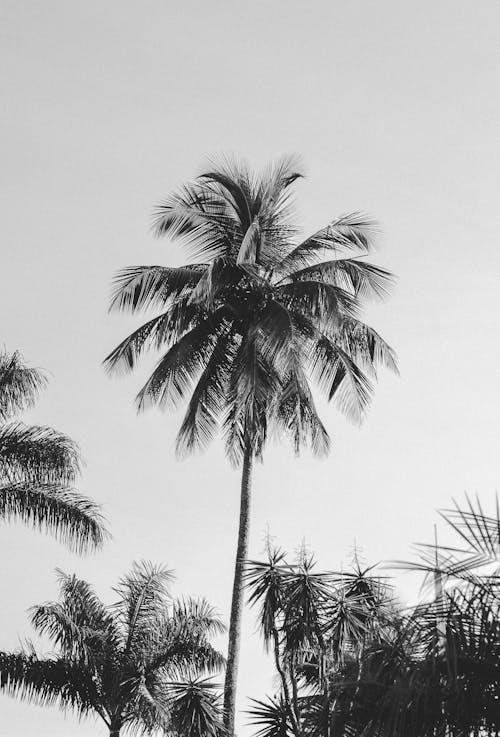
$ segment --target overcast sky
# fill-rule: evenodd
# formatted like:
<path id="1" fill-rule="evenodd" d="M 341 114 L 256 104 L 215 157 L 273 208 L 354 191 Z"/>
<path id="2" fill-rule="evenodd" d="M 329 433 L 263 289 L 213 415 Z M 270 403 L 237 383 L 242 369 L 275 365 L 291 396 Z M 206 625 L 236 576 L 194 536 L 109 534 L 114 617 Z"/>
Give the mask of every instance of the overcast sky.
<path id="1" fill-rule="evenodd" d="M 135 558 L 164 562 L 177 571 L 179 592 L 206 595 L 228 620 L 240 480 L 224 458 L 221 443 L 185 462 L 174 459 L 174 438 L 181 416 L 152 411 L 137 417 L 132 400 L 154 359 L 144 361 L 137 375 L 110 380 L 100 361 L 139 320 L 107 314 L 110 278 L 120 266 L 142 263 L 180 264 L 185 258 L 178 245 L 151 238 L 150 217 L 153 206 L 181 182 L 194 176 L 208 157 L 233 152 L 258 167 L 286 152 L 301 155 L 308 178 L 297 185 L 297 217 L 306 235 L 345 211 L 363 209 L 381 220 L 384 234 L 375 260 L 398 274 L 398 285 L 387 304 L 369 307 L 367 318 L 399 353 L 401 378 L 384 375 L 363 428 L 352 427 L 330 407 L 322 405 L 324 420 L 334 439 L 328 460 L 296 459 L 287 445 L 271 448 L 255 474 L 250 556 L 260 556 L 266 531 L 292 552 L 305 538 L 324 567 L 339 568 L 356 541 L 369 561 L 409 557 L 412 542 L 431 539 L 437 510 L 468 490 L 489 503 L 499 485 L 498 442 L 500 431 L 498 145 L 499 115 L 497 46 L 500 8 L 495 0 L 363 1 L 342 0 L 222 2 L 98 0 L 1 0 L 3 101 L 2 166 L 4 211 L 2 217 L 1 343 L 50 372 L 50 387 L 27 419 L 63 430 L 79 441 L 87 464 L 79 487 L 102 503 L 114 538 L 99 555 L 80 560 L 50 539 L 19 526 L 0 526 L 1 587 L 0 649 L 10 649 L 30 633 L 26 608 L 56 596 L 55 567 L 87 577 L 110 602 L 110 588 Z M 1 697 L 1 737 L 81 737 L 106 734 L 105 727 Z M 245 614 L 240 683 L 240 708 L 267 690 L 270 670 L 255 632 L 255 614 Z M 401 579 L 402 596 L 412 596 L 412 582 Z"/>

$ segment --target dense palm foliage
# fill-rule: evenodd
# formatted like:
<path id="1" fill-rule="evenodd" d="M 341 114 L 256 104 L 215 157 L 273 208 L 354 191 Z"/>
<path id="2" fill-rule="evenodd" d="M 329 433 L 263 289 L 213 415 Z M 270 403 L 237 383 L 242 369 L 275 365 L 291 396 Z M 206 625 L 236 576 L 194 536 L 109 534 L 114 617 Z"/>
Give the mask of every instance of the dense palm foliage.
<path id="1" fill-rule="evenodd" d="M 18 353 L 9 354 L 0 352 L 0 517 L 8 520 L 19 519 L 37 528 L 45 529 L 79 552 L 101 546 L 105 534 L 98 508 L 94 502 L 74 490 L 73 485 L 79 470 L 79 459 L 77 445 L 66 436 L 48 427 L 26 425 L 15 419 L 20 412 L 33 406 L 40 390 L 45 384 L 44 376 L 37 370 L 26 366 Z"/>
<path id="2" fill-rule="evenodd" d="M 267 562 L 249 564 L 247 576 L 251 602 L 260 605 L 259 624 L 266 646 L 271 646 L 280 683 L 279 693 L 268 700 L 254 702 L 250 715 L 260 737 L 352 737 L 357 734 L 366 737 L 464 737 L 500 734 L 500 612 L 499 567 L 500 517 L 484 515 L 479 504 L 446 512 L 444 517 L 465 543 L 461 548 L 424 546 L 420 561 L 405 566 L 425 572 L 430 586 L 424 602 L 406 611 L 394 604 L 388 584 L 358 566 L 343 574 L 315 573 L 308 557 L 290 566 L 281 553 L 271 552 Z"/>
<path id="3" fill-rule="evenodd" d="M 139 409 L 154 403 L 168 408 L 188 399 L 188 407 L 178 435 L 177 448 L 182 453 L 205 446 L 221 427 L 228 456 L 234 464 L 242 464 L 241 509 L 231 612 L 225 698 L 228 732 L 233 732 L 242 594 L 243 561 L 247 558 L 251 473 L 254 459 L 260 459 L 271 428 L 290 437 L 296 452 L 308 442 L 317 455 L 328 452 L 329 436 L 316 411 L 309 381 L 312 376 L 326 395 L 349 417 L 359 421 L 368 405 L 378 364 L 395 369 L 394 353 L 374 330 L 359 319 L 363 298 L 385 296 L 391 282 L 390 273 L 363 260 L 371 249 L 377 224 L 359 212 L 337 218 L 301 242 L 292 219 L 291 187 L 301 175 L 292 160 L 286 158 L 256 177 L 243 164 L 226 164 L 203 174 L 164 201 L 156 210 L 154 225 L 157 236 L 179 237 L 194 260 L 183 267 L 131 266 L 117 274 L 111 308 L 135 312 L 151 310 L 151 318 L 130 335 L 105 359 L 110 370 L 132 370 L 142 352 L 153 347 L 164 352 L 137 398 Z"/>
<path id="4" fill-rule="evenodd" d="M 33 607 L 30 620 L 38 633 L 50 637 L 57 654 L 40 658 L 31 647 L 15 653 L 0 653 L 0 688 L 11 695 L 43 705 L 57 704 L 63 709 L 75 710 L 81 717 L 92 713 L 101 718 L 115 737 L 126 729 L 152 734 L 158 731 L 184 737 L 213 737 L 221 732 L 220 712 L 217 693 L 208 676 L 223 666 L 223 658 L 211 645 L 210 638 L 225 629 L 205 600 L 173 600 L 168 592 L 172 574 L 166 569 L 143 563 L 134 565 L 115 590 L 117 601 L 113 606 L 105 606 L 88 583 L 75 577 L 59 573 L 60 601 Z"/>

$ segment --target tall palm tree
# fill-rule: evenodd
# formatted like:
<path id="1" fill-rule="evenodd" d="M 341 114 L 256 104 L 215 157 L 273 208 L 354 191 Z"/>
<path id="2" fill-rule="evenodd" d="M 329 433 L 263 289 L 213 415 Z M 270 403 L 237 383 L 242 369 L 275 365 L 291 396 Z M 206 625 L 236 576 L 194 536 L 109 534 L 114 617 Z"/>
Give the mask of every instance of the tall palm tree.
<path id="1" fill-rule="evenodd" d="M 104 721 L 112 737 L 118 737 L 122 729 L 152 734 L 159 730 L 184 737 L 216 737 L 222 732 L 217 693 L 207 676 L 223 666 L 224 658 L 210 645 L 210 638 L 225 628 L 205 600 L 173 600 L 168 590 L 173 574 L 164 568 L 142 563 L 135 565 L 114 590 L 118 598 L 113 606 L 105 606 L 87 582 L 59 572 L 60 601 L 36 606 L 31 611 L 31 622 L 38 633 L 49 637 L 56 649 L 56 655 L 40 658 L 32 647 L 13 653 L 0 653 L 0 689 L 9 694 L 42 705 L 58 704 L 63 710 L 75 710 L 79 716 L 96 715 Z"/>
<path id="2" fill-rule="evenodd" d="M 28 426 L 15 419 L 18 413 L 32 407 L 40 391 L 46 383 L 44 375 L 39 371 L 26 365 L 17 351 L 10 355 L 3 350 L 0 354 L 0 519 L 19 519 L 36 528 L 46 530 L 78 552 L 100 547 L 106 534 L 98 505 L 72 488 L 79 469 L 79 455 L 77 445 L 66 436 L 49 427 L 41 426 Z"/>
<path id="3" fill-rule="evenodd" d="M 140 355 L 150 347 L 165 351 L 137 398 L 139 410 L 151 405 L 172 406 L 189 397 L 188 408 L 178 435 L 177 449 L 181 454 L 207 445 L 221 425 L 230 462 L 242 466 L 240 516 L 232 599 L 224 703 L 228 733 L 233 734 L 243 591 L 243 571 L 248 545 L 251 477 L 254 460 L 260 460 L 271 426 L 289 436 L 297 453 L 302 445 L 309 442 L 315 454 L 327 453 L 330 440 L 315 407 L 308 380 L 312 374 L 329 399 L 334 399 L 341 410 L 355 421 L 360 419 L 368 405 L 372 391 L 371 379 L 380 363 L 395 370 L 394 353 L 379 335 L 359 319 L 362 298 L 386 295 L 391 280 L 390 273 L 363 260 L 371 247 L 377 224 L 359 212 L 337 218 L 301 243 L 292 221 L 291 185 L 301 176 L 291 158 L 279 161 L 257 177 L 245 165 L 228 163 L 203 174 L 164 201 L 156 210 L 154 225 L 156 235 L 179 237 L 195 260 L 183 267 L 143 266 L 127 267 L 117 275 L 111 308 L 130 311 L 153 310 L 156 314 L 131 334 L 105 359 L 110 370 L 133 370 Z"/>

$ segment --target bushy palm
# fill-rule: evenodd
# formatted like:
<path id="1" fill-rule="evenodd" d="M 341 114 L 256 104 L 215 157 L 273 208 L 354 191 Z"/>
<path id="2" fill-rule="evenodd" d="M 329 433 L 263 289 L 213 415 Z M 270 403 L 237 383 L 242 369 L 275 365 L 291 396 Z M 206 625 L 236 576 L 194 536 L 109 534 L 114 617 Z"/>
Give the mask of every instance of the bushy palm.
<path id="1" fill-rule="evenodd" d="M 265 701 L 255 701 L 250 713 L 259 737 L 355 737 L 416 737 L 500 735 L 500 606 L 499 569 L 500 515 L 485 515 L 478 499 L 475 504 L 467 499 L 467 506 L 445 511 L 442 516 L 459 537 L 462 545 L 441 547 L 434 545 L 422 546 L 419 560 L 401 566 L 425 573 L 428 587 L 424 602 L 403 611 L 390 602 L 388 585 L 357 566 L 341 576 L 313 572 L 308 559 L 290 567 L 282 554 L 271 552 L 267 562 L 249 564 L 248 577 L 251 603 L 260 605 L 259 623 L 265 642 L 272 644 L 277 674 L 280 679 L 280 694 Z"/>
<path id="2" fill-rule="evenodd" d="M 401 633 L 400 643 L 405 640 L 404 656 L 394 660 L 394 651 L 385 653 L 372 672 L 373 680 L 378 681 L 377 708 L 368 710 L 371 735 L 383 729 L 388 736 L 432 737 L 436 734 L 447 734 L 453 737 L 500 733 L 500 706 L 498 700 L 500 684 L 500 515 L 497 502 L 496 515 L 484 514 L 479 498 L 474 502 L 467 497 L 465 505 L 446 510 L 441 514 L 448 527 L 456 534 L 458 541 L 454 546 L 421 545 L 418 561 L 400 564 L 403 568 L 423 572 L 431 600 L 416 607 L 407 620 L 407 626 Z"/>
<path id="3" fill-rule="evenodd" d="M 302 242 L 292 221 L 291 185 L 301 176 L 292 159 L 284 159 L 257 177 L 241 164 L 227 164 L 206 172 L 167 199 L 157 209 L 154 225 L 156 235 L 179 237 L 195 261 L 183 267 L 137 266 L 124 269 L 116 278 L 111 308 L 130 311 L 153 310 L 156 314 L 124 340 L 105 360 L 111 370 L 133 370 L 140 355 L 149 348 L 165 351 L 137 399 L 141 409 L 153 404 L 169 407 L 189 398 L 188 408 L 178 435 L 177 448 L 182 453 L 207 444 L 221 426 L 228 456 L 234 464 L 242 464 L 241 508 L 230 624 L 225 699 L 228 732 L 233 732 L 242 596 L 243 561 L 247 558 L 251 474 L 253 461 L 261 458 L 271 427 L 289 436 L 296 451 L 307 442 L 318 455 L 328 451 L 329 436 L 317 413 L 309 383 L 311 376 L 346 415 L 358 421 L 368 406 L 373 387 L 371 381 L 379 364 L 395 369 L 394 353 L 376 332 L 359 319 L 363 298 L 386 295 L 391 279 L 389 273 L 363 260 L 371 248 L 377 224 L 359 212 L 339 217 Z"/>
<path id="4" fill-rule="evenodd" d="M 258 729 L 259 737 L 298 736 L 305 734 L 322 736 L 356 734 L 359 723 L 355 707 L 364 677 L 363 670 L 367 652 L 376 644 L 387 643 L 393 634 L 398 617 L 392 604 L 388 584 L 361 566 L 357 554 L 351 568 L 341 573 L 315 571 L 315 560 L 303 552 L 295 565 L 287 563 L 285 554 L 270 549 L 267 562 L 250 562 L 247 573 L 247 583 L 250 593 L 249 603 L 259 606 L 259 626 L 266 648 L 272 647 L 276 670 L 280 680 L 280 694 L 265 701 L 255 701 L 250 713 L 252 722 Z"/>
<path id="5" fill-rule="evenodd" d="M 173 600 L 169 592 L 172 573 L 164 568 L 144 563 L 135 565 L 114 590 L 118 598 L 114 606 L 105 606 L 88 583 L 73 576 L 59 573 L 60 601 L 33 607 L 30 620 L 38 633 L 49 637 L 57 653 L 49 657 L 39 657 L 31 647 L 15 653 L 0 653 L 0 687 L 8 694 L 43 705 L 57 704 L 62 708 L 76 711 L 80 716 L 97 715 L 105 722 L 114 737 L 123 729 L 152 734 L 159 731 L 184 737 L 214 737 L 221 733 L 220 711 L 214 684 L 206 677 L 223 666 L 223 658 L 210 643 L 210 638 L 224 630 L 222 623 L 205 600 Z"/>
<path id="6" fill-rule="evenodd" d="M 33 406 L 40 390 L 45 384 L 45 378 L 41 372 L 25 365 L 19 353 L 0 352 L 0 517 L 8 520 L 19 519 L 39 529 L 45 529 L 79 552 L 101 546 L 105 533 L 98 507 L 92 500 L 73 490 L 73 484 L 79 471 L 79 457 L 77 445 L 66 436 L 49 427 L 41 426 L 28 426 L 15 419 L 18 413 Z"/>

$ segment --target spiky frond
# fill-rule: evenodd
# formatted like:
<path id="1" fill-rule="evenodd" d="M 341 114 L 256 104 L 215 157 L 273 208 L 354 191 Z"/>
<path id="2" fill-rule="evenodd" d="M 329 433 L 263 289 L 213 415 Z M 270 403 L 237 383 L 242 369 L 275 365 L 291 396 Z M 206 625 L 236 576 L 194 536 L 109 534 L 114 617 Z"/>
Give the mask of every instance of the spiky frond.
<path id="1" fill-rule="evenodd" d="M 256 737 L 293 737 L 294 733 L 290 717 L 290 710 L 283 697 L 270 697 L 265 701 L 251 699 L 253 706 L 247 712 L 250 718 L 251 724 L 258 728 L 256 732 Z"/>
<path id="2" fill-rule="evenodd" d="M 175 734 L 184 737 L 222 737 L 225 733 L 221 717 L 220 697 L 217 691 L 218 686 L 208 679 L 196 679 L 188 681 L 169 684 L 169 706 L 171 714 L 171 728 Z"/>

